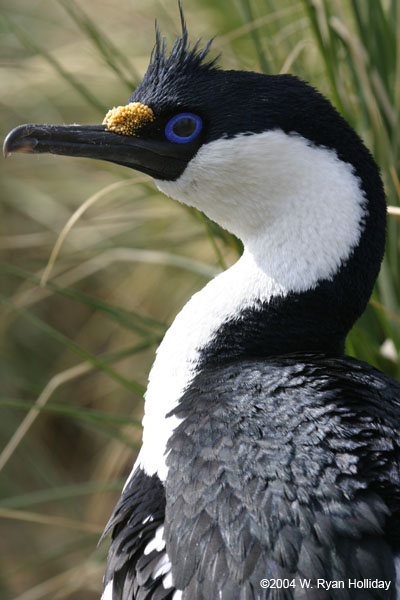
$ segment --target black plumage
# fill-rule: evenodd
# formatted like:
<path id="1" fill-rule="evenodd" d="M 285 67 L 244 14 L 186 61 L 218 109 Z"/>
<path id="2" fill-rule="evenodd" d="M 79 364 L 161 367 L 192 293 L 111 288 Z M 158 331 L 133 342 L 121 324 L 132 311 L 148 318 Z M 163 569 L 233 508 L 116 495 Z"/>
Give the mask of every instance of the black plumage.
<path id="1" fill-rule="evenodd" d="M 305 288 L 289 288 L 263 299 L 242 298 L 234 313 L 226 311 L 201 347 L 192 348 L 186 384 L 178 397 L 167 400 L 175 407 L 153 433 L 170 433 L 165 451 L 167 470 L 164 481 L 152 462 L 139 463 L 124 490 L 105 532 L 113 531 L 106 575 L 107 600 L 357 600 L 396 599 L 395 560 L 400 554 L 400 384 L 366 364 L 343 355 L 346 335 L 366 306 L 382 261 L 385 239 L 385 197 L 377 165 L 359 137 L 321 94 L 295 77 L 221 70 L 208 57 L 209 47 L 190 46 L 182 13 L 182 34 L 168 55 L 158 32 L 148 72 L 129 100 L 150 106 L 155 118 L 127 140 L 101 127 L 22 126 L 11 132 L 5 143 L 6 151 L 23 149 L 102 158 L 146 172 L 162 182 L 178 182 L 199 152 L 218 141 L 279 131 L 288 140 L 302 139 L 302 143 L 322 153 L 329 151 L 357 183 L 355 197 L 347 198 L 362 212 L 346 255 L 334 268 Z M 200 134 L 186 144 L 174 143 L 166 134 L 166 126 L 174 116 L 189 112 L 201 120 Z M 384 580 L 389 587 L 351 586 L 349 581 Z M 264 579 L 289 582 L 286 587 L 261 586 Z M 319 586 L 318 581 L 347 583 L 343 588 Z M 296 264 L 297 257 L 287 252 L 285 259 Z M 193 176 L 192 191 L 203 184 Z M 177 428 L 164 424 L 176 416 Z M 161 412 L 163 381 L 158 389 Z M 246 207 L 247 189 L 240 190 Z M 160 372 L 168 379 L 167 368 Z M 152 543 L 161 536 L 161 545 Z"/>
<path id="2" fill-rule="evenodd" d="M 157 527 L 165 521 L 165 538 L 176 586 L 183 590 L 183 600 L 195 598 L 232 600 L 301 598 L 315 600 L 396 598 L 394 556 L 400 552 L 400 440 L 397 432 L 400 419 L 400 385 L 369 365 L 348 357 L 328 358 L 322 355 L 292 354 L 261 360 L 245 360 L 217 368 L 204 369 L 191 384 L 174 413 L 183 420 L 170 439 L 168 447 L 169 473 L 164 488 L 154 475 L 151 479 L 140 471 L 129 481 L 107 529 L 114 528 L 107 578 L 113 577 L 118 591 L 120 580 L 126 589 L 141 589 L 137 596 L 116 592 L 115 598 L 160 598 L 156 591 L 170 597 L 159 579 L 151 579 L 151 568 L 143 578 L 143 566 L 160 557 L 155 554 L 144 557 L 142 553 Z M 301 582 L 361 580 L 365 578 L 392 581 L 390 590 L 302 588 Z M 265 578 L 290 580 L 297 587 L 284 590 L 260 589 L 260 580 Z M 155 520 L 143 525 L 142 520 L 151 514 Z M 168 499 L 164 517 L 165 493 Z"/>
<path id="3" fill-rule="evenodd" d="M 105 586 L 112 578 L 114 587 L 113 598 L 136 598 L 141 599 L 152 598 L 159 600 L 170 598 L 172 593 L 163 587 L 161 577 L 156 578 L 152 577 L 155 568 L 163 553 L 155 550 L 145 556 L 144 550 L 149 542 L 153 539 L 157 528 L 164 523 L 165 509 L 165 495 L 164 488 L 157 476 L 149 477 L 142 470 L 138 470 L 126 486 L 117 505 L 106 527 L 102 537 L 113 531 L 113 541 L 108 558 L 107 568 L 104 578 Z"/>

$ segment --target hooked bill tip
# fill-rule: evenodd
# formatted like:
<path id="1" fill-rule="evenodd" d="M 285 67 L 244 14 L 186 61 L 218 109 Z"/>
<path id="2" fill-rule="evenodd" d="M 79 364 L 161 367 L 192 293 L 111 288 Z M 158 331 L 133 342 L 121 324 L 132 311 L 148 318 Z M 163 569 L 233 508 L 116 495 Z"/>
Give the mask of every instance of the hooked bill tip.
<path id="1" fill-rule="evenodd" d="M 32 151 L 38 140 L 25 138 L 24 133 L 26 134 L 26 126 L 23 125 L 15 128 L 9 132 L 4 141 L 3 146 L 3 155 L 6 159 L 12 152 L 17 152 L 28 153 Z"/>
<path id="2" fill-rule="evenodd" d="M 3 145 L 3 155 L 5 159 L 8 157 L 11 152 L 10 148 L 9 139 L 9 134 L 5 139 Z"/>

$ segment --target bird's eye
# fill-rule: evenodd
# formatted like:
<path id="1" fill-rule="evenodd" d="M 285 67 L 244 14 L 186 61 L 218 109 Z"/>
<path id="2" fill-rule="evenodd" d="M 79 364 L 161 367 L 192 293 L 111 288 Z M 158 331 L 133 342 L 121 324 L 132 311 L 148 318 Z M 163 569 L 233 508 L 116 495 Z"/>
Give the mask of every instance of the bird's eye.
<path id="1" fill-rule="evenodd" d="M 165 134 L 168 140 L 175 143 L 180 143 L 182 144 L 190 142 L 197 138 L 203 126 L 202 119 L 197 115 L 190 113 L 181 113 L 176 115 L 169 120 L 165 128 Z"/>

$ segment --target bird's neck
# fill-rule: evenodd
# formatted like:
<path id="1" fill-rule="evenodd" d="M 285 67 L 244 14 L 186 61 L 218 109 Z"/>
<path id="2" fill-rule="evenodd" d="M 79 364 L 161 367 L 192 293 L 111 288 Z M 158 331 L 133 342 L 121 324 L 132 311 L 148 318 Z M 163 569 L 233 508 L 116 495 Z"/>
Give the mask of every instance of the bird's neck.
<path id="1" fill-rule="evenodd" d="M 304 140 L 277 132 L 268 132 L 260 137 L 260 143 L 269 142 L 263 161 L 285 156 L 284 168 L 273 161 L 267 182 L 261 175 L 265 166 L 258 168 L 253 146 L 247 149 L 247 137 L 231 140 L 231 156 L 237 145 L 250 151 L 241 152 L 240 157 L 251 157 L 249 164 L 252 195 L 247 203 L 239 193 L 243 188 L 235 177 L 236 163 L 219 178 L 205 171 L 199 185 L 198 179 L 205 153 L 213 151 L 216 159 L 206 165 L 218 165 L 222 155 L 217 141 L 198 154 L 177 182 L 163 182 L 159 186 L 164 192 L 179 200 L 204 208 L 210 217 L 240 235 L 245 245 L 244 254 L 236 264 L 207 284 L 204 289 L 193 296 L 173 322 L 158 350 L 146 394 L 143 445 L 138 464 L 150 475 L 156 473 L 164 480 L 167 473 L 165 458 L 167 442 L 177 424 L 176 417 L 169 416 L 196 375 L 222 362 L 237 361 L 241 358 L 277 356 L 294 352 L 317 352 L 333 356 L 343 353 L 345 336 L 365 308 L 378 272 L 384 244 L 385 204 L 378 173 L 367 152 L 356 166 L 338 159 L 333 151 L 309 146 Z M 287 154 L 293 151 L 293 145 L 301 147 L 301 159 L 287 161 Z M 234 224 L 225 221 L 230 215 L 236 216 Z M 368 194 L 363 181 L 368 183 Z M 235 224 L 242 230 L 236 232 Z"/>
<path id="2" fill-rule="evenodd" d="M 338 281 L 333 277 L 309 285 L 311 268 L 307 258 L 300 250 L 290 261 L 283 245 L 277 261 L 272 254 L 275 240 L 265 240 L 246 248 L 240 260 L 232 267 L 217 277 L 193 297 L 178 316 L 167 335 L 166 344 L 170 341 L 172 354 L 181 354 L 178 371 L 182 372 L 184 363 L 191 372 L 244 357 L 271 357 L 296 352 L 317 352 L 329 355 L 343 354 L 345 337 L 353 318 L 345 314 L 352 307 L 344 305 Z"/>
<path id="3" fill-rule="evenodd" d="M 235 265 L 212 280 L 200 291 L 193 296 L 177 316 L 160 345 L 150 376 L 146 396 L 143 444 L 138 464 L 150 475 L 157 472 L 163 480 L 167 473 L 164 454 L 167 442 L 177 423 L 175 417 L 168 417 L 169 413 L 178 405 L 181 397 L 197 374 L 220 363 L 236 360 L 242 357 L 266 357 L 298 351 L 318 351 L 336 355 L 343 351 L 344 333 L 327 324 L 330 309 L 326 299 L 320 297 L 317 289 L 294 294 L 268 272 L 268 260 L 263 263 L 247 248 L 243 255 Z"/>
<path id="4" fill-rule="evenodd" d="M 207 337 L 198 341 L 190 326 L 199 319 L 195 313 L 188 320 L 187 330 L 197 349 L 201 348 L 202 360 L 227 360 L 243 355 L 269 356 L 296 351 L 319 351 L 331 354 L 343 351 L 345 335 L 364 307 L 376 275 L 375 265 L 370 261 L 362 265 L 361 261 L 375 251 L 378 258 L 375 262 L 379 265 L 380 253 L 374 238 L 369 202 L 363 183 L 353 163 L 342 160 L 334 150 L 314 145 L 300 136 L 277 130 L 269 130 L 259 134 L 217 140 L 202 146 L 178 181 L 156 182 L 162 191 L 178 200 L 201 209 L 212 219 L 238 236 L 244 243 L 246 249 L 243 256 L 235 266 L 201 293 L 201 304 L 195 309 L 198 314 L 205 307 L 207 326 L 203 327 Z M 346 269 L 358 252 L 359 256 L 352 271 Z M 187 313 L 194 304 L 190 302 L 183 314 Z M 368 169 L 378 181 L 380 176 Z M 363 237 L 369 242 L 365 248 Z"/>

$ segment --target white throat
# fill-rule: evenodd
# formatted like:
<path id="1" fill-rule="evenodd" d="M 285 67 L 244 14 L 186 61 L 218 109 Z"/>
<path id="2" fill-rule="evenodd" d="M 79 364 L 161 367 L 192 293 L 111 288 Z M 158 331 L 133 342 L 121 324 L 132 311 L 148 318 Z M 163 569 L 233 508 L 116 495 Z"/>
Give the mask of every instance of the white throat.
<path id="1" fill-rule="evenodd" d="M 203 145 L 177 181 L 156 181 L 159 189 L 175 199 L 200 209 L 217 222 L 240 237 L 245 244 L 245 253 L 235 265 L 214 279 L 202 290 L 193 296 L 176 318 L 159 348 L 150 376 L 145 408 L 143 446 L 137 463 L 150 475 L 157 473 L 163 481 L 166 477 L 165 450 L 168 439 L 179 421 L 176 417 L 165 417 L 176 405 L 196 373 L 202 350 L 217 334 L 222 324 L 238 316 L 242 310 L 270 300 L 274 296 L 285 296 L 290 292 L 300 292 L 315 287 L 319 280 L 331 279 L 359 242 L 366 212 L 366 203 L 360 184 L 350 164 L 340 161 L 334 151 L 315 146 L 297 134 L 288 135 L 277 130 L 253 135 L 243 135 L 230 139 L 222 139 Z"/>
<path id="2" fill-rule="evenodd" d="M 283 285 L 296 291 L 309 288 L 319 280 L 331 277 L 357 244 L 362 230 L 366 203 L 359 181 L 351 164 L 341 161 L 334 150 L 315 146 L 299 134 L 286 134 L 279 129 L 256 134 L 242 135 L 229 139 L 220 139 L 202 146 L 178 181 L 156 181 L 161 191 L 181 202 L 200 209 L 213 220 L 239 237 L 254 256 L 258 264 Z"/>

